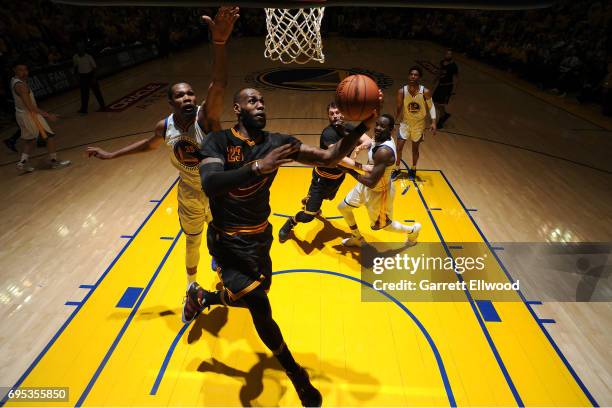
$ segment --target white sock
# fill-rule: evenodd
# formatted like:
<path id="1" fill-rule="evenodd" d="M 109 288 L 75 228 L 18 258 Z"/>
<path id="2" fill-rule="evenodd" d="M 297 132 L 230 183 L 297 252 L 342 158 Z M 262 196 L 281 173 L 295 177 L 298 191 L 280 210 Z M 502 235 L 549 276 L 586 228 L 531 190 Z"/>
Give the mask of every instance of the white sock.
<path id="1" fill-rule="evenodd" d="M 396 221 L 392 221 L 392 223 L 385 227 L 384 230 L 391 231 L 391 232 L 404 233 L 412 232 L 413 231 L 413 227 L 402 224 L 400 222 Z"/>
<path id="2" fill-rule="evenodd" d="M 23 162 L 27 161 L 29 157 L 29 155 L 25 153 L 22 153 L 21 156 L 21 160 L 19 161 Z"/>

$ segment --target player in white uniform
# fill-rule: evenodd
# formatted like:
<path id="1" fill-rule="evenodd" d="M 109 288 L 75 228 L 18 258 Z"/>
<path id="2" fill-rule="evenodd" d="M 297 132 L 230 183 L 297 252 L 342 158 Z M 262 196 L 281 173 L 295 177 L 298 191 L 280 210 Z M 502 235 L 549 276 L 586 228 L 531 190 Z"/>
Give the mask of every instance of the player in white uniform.
<path id="1" fill-rule="evenodd" d="M 391 180 L 391 176 L 397 153 L 395 144 L 391 136 L 395 123 L 394 119 L 391 115 L 383 114 L 378 118 L 374 132 L 374 142 L 368 152 L 368 161 L 373 167 L 371 172 L 362 175 L 352 169 L 345 170 L 359 182 L 348 194 L 344 200 L 337 207 L 351 230 L 352 237 L 343 239 L 342 244 L 346 246 L 361 246 L 365 241 L 358 228 L 353 212 L 353 208 L 357 208 L 363 205 L 367 207 L 372 229 L 377 230 L 381 229 L 406 234 L 406 242 L 415 244 L 421 227 L 418 222 L 409 227 L 392 219 L 395 188 Z"/>
<path id="2" fill-rule="evenodd" d="M 56 149 L 54 135 L 45 118 L 55 121 L 57 116 L 42 110 L 38 107 L 33 93 L 26 82 L 29 75 L 28 67 L 25 63 L 17 62 L 14 66 L 14 72 L 15 76 L 11 79 L 10 85 L 15 105 L 15 113 L 17 122 L 20 128 L 21 138 L 24 142 L 23 149 L 20 160 L 17 164 L 17 168 L 22 171 L 31 172 L 35 170 L 28 162 L 29 156 L 35 146 L 35 142 L 38 136 L 47 141 L 47 148 L 50 158 L 52 168 L 60 168 L 69 165 L 70 161 L 66 160 L 62 161 L 57 159 Z"/>
<path id="3" fill-rule="evenodd" d="M 206 98 L 201 105 L 197 106 L 195 93 L 189 84 L 182 82 L 171 85 L 168 90 L 168 100 L 174 112 L 156 124 L 154 135 L 150 138 L 141 140 L 114 152 L 107 152 L 98 147 L 86 147 L 87 155 L 103 159 L 111 159 L 128 154 L 155 149 L 165 142 L 169 149 L 171 162 L 179 171 L 180 180 L 178 186 L 178 211 L 181 227 L 186 237 L 186 261 L 187 285 L 196 280 L 197 268 L 200 256 L 199 252 L 204 224 L 210 220 L 210 213 L 207 196 L 202 191 L 199 172 L 199 147 L 209 132 L 221 130 L 220 118 L 222 111 L 224 93 L 227 81 L 227 60 L 225 44 L 231 34 L 235 22 L 239 16 L 237 7 L 221 7 L 213 22 L 208 16 L 202 16 L 211 30 L 214 54 L 212 78 Z"/>
<path id="4" fill-rule="evenodd" d="M 429 90 L 418 83 L 423 74 L 418 66 L 410 67 L 408 84 L 399 89 L 396 98 L 396 118 L 401 122 L 398 137 L 398 152 L 396 160 L 396 170 L 393 175 L 395 178 L 399 173 L 403 148 L 407 139 L 411 140 L 412 148 L 412 165 L 409 170 L 409 178 L 416 178 L 416 168 L 419 157 L 419 148 L 422 141 L 424 141 L 424 134 L 426 126 L 426 120 L 428 112 L 431 119 L 431 124 L 430 128 L 433 136 L 436 131 L 436 111 L 432 100 L 432 96 Z"/>

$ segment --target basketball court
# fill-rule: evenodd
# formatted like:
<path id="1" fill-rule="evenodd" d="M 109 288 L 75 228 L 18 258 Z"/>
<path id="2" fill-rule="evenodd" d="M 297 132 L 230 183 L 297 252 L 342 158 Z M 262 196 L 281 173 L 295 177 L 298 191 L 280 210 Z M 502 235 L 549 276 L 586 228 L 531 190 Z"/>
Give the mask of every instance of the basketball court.
<path id="1" fill-rule="evenodd" d="M 84 158 L 84 146 L 97 145 L 111 151 L 148 136 L 155 123 L 170 112 L 162 85 L 187 80 L 202 98 L 210 80 L 209 48 L 202 46 L 140 65 L 100 82 L 106 98 L 119 104 L 139 89 L 151 90 L 141 100 L 117 111 L 77 116 L 78 90 L 44 101 L 41 106 L 62 116 L 55 124 L 62 156 L 73 160 L 72 166 L 60 172 L 44 169 L 17 176 L 14 156 L 2 151 L 0 177 L 3 193 L 2 242 L 0 386 L 69 387 L 69 399 L 64 402 L 35 403 L 43 406 L 297 406 L 300 402 L 284 372 L 256 334 L 248 310 L 214 307 L 189 324 L 180 322 L 185 285 L 185 238 L 178 223 L 176 189 L 177 173 L 168 160 L 166 148 L 109 161 Z M 274 274 L 270 295 L 275 318 L 298 361 L 307 369 L 328 406 L 607 406 L 612 405 L 610 346 L 612 315 L 610 302 L 547 302 L 517 290 L 501 301 L 467 290 L 456 293 L 454 301 L 404 301 L 385 291 L 381 301 L 363 301 L 374 289 L 363 279 L 359 252 L 340 245 L 349 230 L 335 206 L 357 182 L 347 177 L 333 202 L 325 201 L 321 218 L 296 226 L 294 236 L 282 245 L 275 239 L 271 252 Z M 609 242 L 612 235 L 611 149 L 609 120 L 551 104 L 538 91 L 467 58 L 457 57 L 462 86 L 451 101 L 452 121 L 423 144 L 417 180 L 397 179 L 394 218 L 407 223 L 417 221 L 424 225 L 418 242 L 438 244 L 447 256 L 458 257 L 466 244 L 479 243 L 486 252 L 487 277 L 493 281 L 515 282 L 513 267 L 504 263 L 502 242 Z M 404 84 L 408 66 L 438 62 L 444 49 L 428 42 L 362 39 L 324 38 L 325 64 L 285 65 L 264 59 L 262 38 L 232 38 L 228 45 L 229 71 L 224 126 L 232 126 L 231 93 L 248 85 L 263 90 L 270 129 L 291 134 L 314 146 L 327 122 L 325 108 L 338 82 L 352 72 L 368 72 L 385 89 L 384 112 L 395 113 L 395 91 Z M 271 208 L 275 236 L 287 217 L 298 211 L 311 179 L 311 168 L 291 164 L 280 169 L 272 189 Z M 204 243 L 197 279 L 204 288 L 213 290 L 219 282 Z M 354 211 L 367 242 L 396 242 L 398 235 L 369 229 L 366 209 Z M 424 84 L 431 87 L 434 75 L 425 68 Z M 24 406 L 20 403 L 1 400 L 5 406 Z M 410 149 L 404 148 L 404 159 L 410 159 Z"/>

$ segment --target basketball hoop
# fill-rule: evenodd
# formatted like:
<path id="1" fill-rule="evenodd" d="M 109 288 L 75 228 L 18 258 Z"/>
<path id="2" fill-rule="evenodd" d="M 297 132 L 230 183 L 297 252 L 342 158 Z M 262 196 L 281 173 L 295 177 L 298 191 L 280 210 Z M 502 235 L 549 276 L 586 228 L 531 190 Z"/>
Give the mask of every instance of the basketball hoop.
<path id="1" fill-rule="evenodd" d="M 312 60 L 323 63 L 325 59 L 322 48 L 320 29 L 325 7 L 314 7 L 312 8 L 293 9 L 273 8 L 265 8 L 267 29 L 268 33 L 266 39 L 264 56 L 269 59 L 279 61 L 285 64 L 293 63 L 304 64 Z"/>

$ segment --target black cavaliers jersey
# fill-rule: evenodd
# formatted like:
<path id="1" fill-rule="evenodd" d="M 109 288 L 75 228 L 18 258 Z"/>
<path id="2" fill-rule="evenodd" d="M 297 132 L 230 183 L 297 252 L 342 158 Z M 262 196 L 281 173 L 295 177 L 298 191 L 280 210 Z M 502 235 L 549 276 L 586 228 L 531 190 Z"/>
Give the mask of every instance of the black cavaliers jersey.
<path id="1" fill-rule="evenodd" d="M 320 148 L 326 150 L 332 145 L 338 143 L 344 136 L 344 134 L 340 132 L 333 126 L 329 124 L 323 131 L 320 138 Z M 345 171 L 340 167 L 322 167 L 318 166 L 313 169 L 319 176 L 331 179 L 336 179 L 340 180 L 345 175 Z M 353 130 L 354 126 L 350 124 L 345 124 L 344 127 L 348 133 Z"/>
<path id="2" fill-rule="evenodd" d="M 237 188 L 224 195 L 209 197 L 209 201 L 214 227 L 229 233 L 255 233 L 266 228 L 271 210 L 269 203 L 269 189 L 276 175 L 276 171 L 272 173 L 259 176 L 248 183 Z M 282 145 L 300 141 L 294 137 L 289 135 L 264 131 L 262 136 L 257 143 L 242 139 L 238 133 L 232 129 L 209 133 L 201 148 L 201 153 L 204 158 L 210 157 L 222 160 L 225 171 L 238 169 L 263 157 L 272 150 Z"/>

